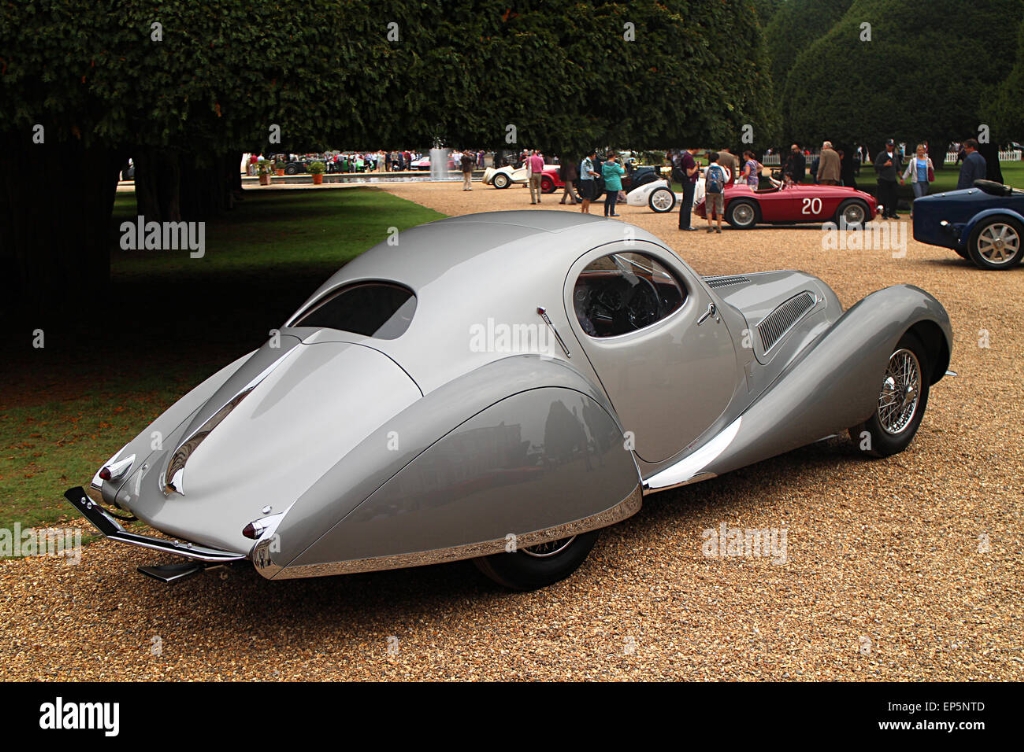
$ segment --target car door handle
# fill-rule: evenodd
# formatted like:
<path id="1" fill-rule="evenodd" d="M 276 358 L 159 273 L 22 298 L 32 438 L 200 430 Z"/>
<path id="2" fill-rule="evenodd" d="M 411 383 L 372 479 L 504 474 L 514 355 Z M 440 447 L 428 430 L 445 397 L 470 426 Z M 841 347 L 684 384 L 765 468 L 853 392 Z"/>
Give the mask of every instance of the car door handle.
<path id="1" fill-rule="evenodd" d="M 717 311 L 716 305 L 713 303 L 709 303 L 707 310 L 703 313 L 697 321 L 697 326 L 699 326 L 703 323 L 709 318 L 716 315 Z"/>

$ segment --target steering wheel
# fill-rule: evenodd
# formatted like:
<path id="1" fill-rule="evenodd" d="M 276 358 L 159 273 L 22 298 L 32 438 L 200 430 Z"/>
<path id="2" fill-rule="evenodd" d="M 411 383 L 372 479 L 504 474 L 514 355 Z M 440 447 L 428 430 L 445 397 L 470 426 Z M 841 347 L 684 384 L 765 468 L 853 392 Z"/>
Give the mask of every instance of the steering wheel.
<path id="1" fill-rule="evenodd" d="M 628 321 L 634 330 L 646 327 L 658 320 L 661 316 L 661 306 L 660 297 L 653 283 L 643 277 L 637 277 L 639 284 L 634 286 L 630 297 L 626 305 Z"/>

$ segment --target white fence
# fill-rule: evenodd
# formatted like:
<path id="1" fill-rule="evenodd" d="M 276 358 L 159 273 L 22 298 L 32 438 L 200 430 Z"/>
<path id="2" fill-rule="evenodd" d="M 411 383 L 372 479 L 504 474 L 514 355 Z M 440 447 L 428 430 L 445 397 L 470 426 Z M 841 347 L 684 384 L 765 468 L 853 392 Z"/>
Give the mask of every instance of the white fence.
<path id="1" fill-rule="evenodd" d="M 998 157 L 999 161 L 1003 162 L 1022 161 L 1022 150 L 1008 150 L 1006 151 L 998 151 Z M 956 163 L 958 156 L 956 152 L 947 152 L 945 156 L 945 163 Z"/>

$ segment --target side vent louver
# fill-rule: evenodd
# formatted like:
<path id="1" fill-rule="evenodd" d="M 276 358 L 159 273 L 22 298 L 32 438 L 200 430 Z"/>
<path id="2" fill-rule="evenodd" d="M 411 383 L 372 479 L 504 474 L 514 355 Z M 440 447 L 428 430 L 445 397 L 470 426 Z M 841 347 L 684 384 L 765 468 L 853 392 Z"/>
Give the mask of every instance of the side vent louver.
<path id="1" fill-rule="evenodd" d="M 742 276 L 713 276 L 704 278 L 705 281 L 712 289 L 751 282 L 749 278 Z"/>
<path id="2" fill-rule="evenodd" d="M 766 353 L 809 311 L 813 308 L 817 300 L 816 296 L 808 291 L 804 291 L 786 301 L 773 310 L 768 316 L 757 325 L 763 348 Z"/>

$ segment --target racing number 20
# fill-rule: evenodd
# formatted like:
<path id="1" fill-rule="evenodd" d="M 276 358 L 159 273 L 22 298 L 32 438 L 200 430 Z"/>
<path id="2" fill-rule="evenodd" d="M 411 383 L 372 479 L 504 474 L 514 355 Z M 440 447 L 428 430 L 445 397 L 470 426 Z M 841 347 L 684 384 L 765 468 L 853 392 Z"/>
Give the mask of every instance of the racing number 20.
<path id="1" fill-rule="evenodd" d="M 822 209 L 822 200 L 819 198 L 804 198 L 803 203 L 802 214 L 806 215 L 811 214 L 816 215 L 820 213 Z"/>

